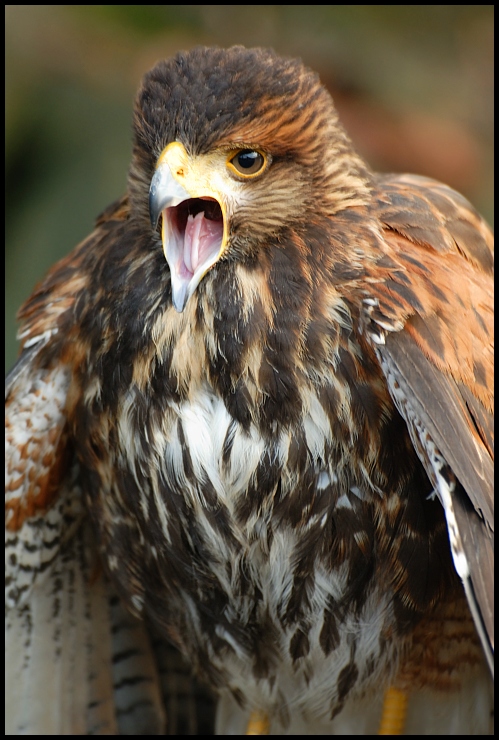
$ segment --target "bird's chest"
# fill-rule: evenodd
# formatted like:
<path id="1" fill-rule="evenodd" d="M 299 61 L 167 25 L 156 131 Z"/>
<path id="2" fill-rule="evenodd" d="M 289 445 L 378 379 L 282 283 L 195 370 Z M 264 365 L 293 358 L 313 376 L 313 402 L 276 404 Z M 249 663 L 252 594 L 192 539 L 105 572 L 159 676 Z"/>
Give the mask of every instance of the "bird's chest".
<path id="1" fill-rule="evenodd" d="M 130 431 L 132 410 L 138 406 L 131 398 L 117 422 L 121 474 L 116 477 L 110 499 L 113 510 L 102 518 L 116 523 L 106 530 L 108 563 L 129 602 L 137 611 L 146 610 L 182 647 L 215 683 L 232 683 L 238 675 L 252 671 L 254 683 L 263 689 L 258 675 L 270 680 L 286 665 L 302 665 L 294 680 L 301 688 L 308 663 L 324 667 L 316 671 L 317 682 L 331 684 L 329 655 L 334 650 L 338 658 L 335 670 L 357 671 L 350 663 L 353 647 L 346 637 L 356 632 L 371 658 L 377 658 L 387 611 L 387 596 L 372 593 L 373 513 L 365 489 L 356 484 L 346 460 L 347 451 L 334 447 L 329 419 L 318 398 L 308 394 L 300 423 L 293 428 L 269 430 L 265 436 L 254 424 L 245 428 L 230 415 L 222 399 L 206 388 L 190 401 L 178 404 L 134 433 Z"/>
<path id="2" fill-rule="evenodd" d="M 393 638 L 395 621 L 391 586 L 380 573 L 386 565 L 379 549 L 379 511 L 374 510 L 379 497 L 368 477 L 367 444 L 349 425 L 353 416 L 336 402 L 338 392 L 315 392 L 311 385 L 301 391 L 295 423 L 242 423 L 230 411 L 229 403 L 206 382 L 181 402 L 160 389 L 153 395 L 132 384 L 119 399 L 116 414 L 89 415 L 89 433 L 79 435 L 88 463 L 87 496 L 108 572 L 127 605 L 139 615 L 145 615 L 183 650 L 190 663 L 213 686 L 224 687 L 259 707 L 316 706 L 321 696 L 325 707 L 339 707 L 347 693 L 363 690 L 391 665 L 399 645 Z"/>
<path id="3" fill-rule="evenodd" d="M 125 423 L 118 423 L 122 460 L 139 483 L 147 469 L 146 482 L 151 493 L 150 506 L 164 511 L 166 529 L 170 529 L 170 519 L 179 517 L 185 531 L 196 532 L 204 546 L 218 560 L 233 561 L 235 555 L 243 554 L 258 561 L 261 553 L 269 556 L 272 543 L 268 539 L 285 533 L 289 545 L 283 558 L 294 561 L 295 538 L 314 527 L 325 528 L 332 515 L 344 508 L 361 513 L 355 502 L 367 502 L 367 494 L 355 483 L 359 473 L 354 468 L 351 447 L 342 440 L 335 439 L 327 413 L 316 395 L 307 392 L 300 421 L 286 427 L 271 423 L 263 428 L 255 423 L 244 425 L 233 418 L 221 396 L 206 387 L 190 399 L 170 406 L 167 413 L 149 425 L 148 440 L 142 435 L 140 444 L 132 436 Z"/>

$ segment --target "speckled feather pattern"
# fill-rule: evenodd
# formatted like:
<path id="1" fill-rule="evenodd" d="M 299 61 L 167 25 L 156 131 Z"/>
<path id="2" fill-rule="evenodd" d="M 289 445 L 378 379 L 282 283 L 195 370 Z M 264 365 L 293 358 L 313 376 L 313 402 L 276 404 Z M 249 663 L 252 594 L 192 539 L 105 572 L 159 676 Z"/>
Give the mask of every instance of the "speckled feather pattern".
<path id="1" fill-rule="evenodd" d="M 319 79 L 297 61 L 282 59 L 270 51 L 234 49 L 197 49 L 160 63 L 145 77 L 135 105 L 133 154 L 127 195 L 101 215 L 91 236 L 49 272 L 20 311 L 24 347 L 39 345 L 15 381 L 7 398 L 8 462 L 6 524 L 12 559 L 35 570 L 46 570 L 83 515 L 91 524 L 104 570 L 127 608 L 180 648 L 195 671 L 216 690 L 244 709 L 266 710 L 286 732 L 295 714 L 303 722 L 340 722 L 356 703 L 394 682 L 458 696 L 470 675 L 485 675 L 479 642 L 455 566 L 464 558 L 468 595 L 486 647 L 491 641 L 490 573 L 480 568 L 492 551 L 492 234 L 464 197 L 437 182 L 414 176 L 377 176 L 356 154 Z M 199 158 L 235 146 L 268 152 L 272 163 L 263 176 L 238 187 L 228 206 L 229 247 L 202 280 L 181 314 L 172 305 L 170 277 L 159 234 L 149 222 L 148 191 L 158 157 L 170 141 L 182 142 L 188 154 Z M 42 531 L 28 556 L 25 544 L 31 530 L 55 527 L 51 545 Z M 13 568 L 11 596 L 33 587 Z M 450 639 L 439 644 L 437 636 L 455 618 L 460 626 Z M 467 546 L 471 530 L 481 543 L 482 560 Z M 470 517 L 453 514 L 456 497 L 466 505 Z M 446 684 L 434 661 L 451 676 Z M 68 514 L 65 500 L 80 513 Z"/>

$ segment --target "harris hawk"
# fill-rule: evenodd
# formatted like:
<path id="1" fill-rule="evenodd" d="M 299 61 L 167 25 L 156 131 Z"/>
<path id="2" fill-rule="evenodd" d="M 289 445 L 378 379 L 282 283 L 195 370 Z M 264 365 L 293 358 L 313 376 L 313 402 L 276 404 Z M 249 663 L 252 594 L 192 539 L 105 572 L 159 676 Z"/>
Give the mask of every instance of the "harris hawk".
<path id="1" fill-rule="evenodd" d="M 240 733 L 251 715 L 259 733 L 375 734 L 413 734 L 488 734 L 491 726 L 493 504 L 492 483 L 492 234 L 483 219 L 461 195 L 434 180 L 410 175 L 377 175 L 356 153 L 319 78 L 298 60 L 283 59 L 270 50 L 197 48 L 157 64 L 144 78 L 135 105 L 133 151 L 126 195 L 100 215 L 92 234 L 50 270 L 20 311 L 22 350 L 6 386 L 6 617 L 8 734 L 164 734 L 165 686 L 158 653 L 171 642 L 219 699 L 217 732 Z"/>

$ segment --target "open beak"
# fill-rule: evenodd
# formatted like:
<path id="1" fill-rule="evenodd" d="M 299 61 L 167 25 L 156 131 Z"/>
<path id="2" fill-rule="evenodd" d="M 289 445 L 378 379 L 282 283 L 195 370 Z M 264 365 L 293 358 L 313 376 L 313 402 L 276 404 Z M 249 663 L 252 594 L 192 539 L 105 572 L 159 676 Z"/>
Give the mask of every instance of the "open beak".
<path id="1" fill-rule="evenodd" d="M 201 157 L 191 158 L 180 142 L 173 142 L 164 149 L 160 157 L 150 186 L 149 201 L 151 224 L 156 229 L 161 216 L 163 250 L 171 271 L 172 301 L 176 310 L 182 313 L 188 300 L 206 273 L 218 260 L 225 250 L 227 239 L 227 229 L 223 201 L 219 194 L 213 190 L 210 182 L 211 176 L 207 162 Z"/>

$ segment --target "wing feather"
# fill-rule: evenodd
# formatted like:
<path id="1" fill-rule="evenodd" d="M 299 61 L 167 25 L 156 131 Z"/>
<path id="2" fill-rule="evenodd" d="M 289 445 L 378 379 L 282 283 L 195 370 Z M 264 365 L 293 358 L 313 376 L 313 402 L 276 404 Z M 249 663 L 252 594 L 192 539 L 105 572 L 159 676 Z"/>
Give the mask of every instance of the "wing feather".
<path id="1" fill-rule="evenodd" d="M 493 287 L 492 283 L 493 237 L 486 224 L 463 197 L 441 184 L 416 176 L 380 177 L 378 198 L 386 253 L 378 262 L 371 279 L 372 293 L 365 302 L 366 333 L 375 349 L 392 397 L 407 424 L 411 439 L 444 508 L 455 567 L 461 578 L 489 665 L 493 671 L 494 630 L 493 625 L 493 442 Z"/>
<path id="2" fill-rule="evenodd" d="M 33 586 L 48 570 L 63 545 L 75 532 L 84 515 L 80 487 L 78 483 L 78 466 L 68 446 L 66 426 L 65 405 L 69 379 L 68 369 L 62 367 L 46 370 L 35 367 L 35 359 L 42 343 L 38 343 L 36 349 L 30 348 L 27 355 L 21 355 L 21 369 L 10 383 L 6 402 L 5 523 L 6 587 L 6 605 L 19 607 L 29 599 Z"/>
<path id="3" fill-rule="evenodd" d="M 71 446 L 66 417 L 66 399 L 70 383 L 70 370 L 62 364 L 46 362 L 43 352 L 57 331 L 47 327 L 43 312 L 31 316 L 32 336 L 26 336 L 25 348 L 6 381 L 6 495 L 5 512 L 6 598 L 6 734 L 70 735 L 79 734 L 164 734 L 165 721 L 161 685 L 145 624 L 131 617 L 111 590 L 99 564 L 98 551 L 84 506 L 78 463 Z"/>
<path id="4" fill-rule="evenodd" d="M 453 393 L 452 382 L 434 367 L 407 335 L 402 333 L 387 337 L 385 346 L 378 346 L 376 350 L 393 399 L 406 422 L 416 450 L 432 482 L 445 510 L 452 553 L 456 569 L 462 580 L 471 610 L 490 666 L 493 672 L 494 631 L 493 554 L 493 465 L 486 447 L 478 442 L 472 435 L 460 433 L 467 420 L 457 390 Z"/>

